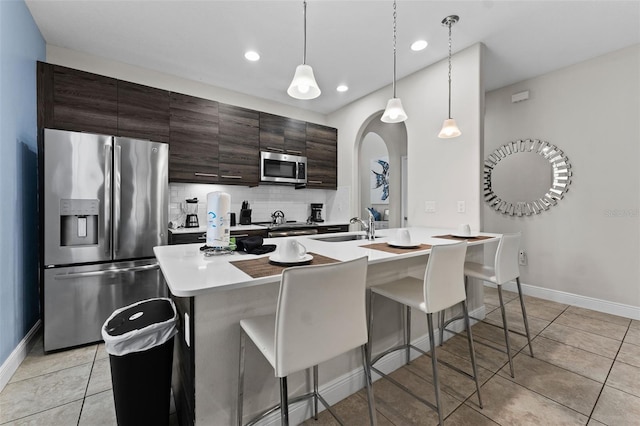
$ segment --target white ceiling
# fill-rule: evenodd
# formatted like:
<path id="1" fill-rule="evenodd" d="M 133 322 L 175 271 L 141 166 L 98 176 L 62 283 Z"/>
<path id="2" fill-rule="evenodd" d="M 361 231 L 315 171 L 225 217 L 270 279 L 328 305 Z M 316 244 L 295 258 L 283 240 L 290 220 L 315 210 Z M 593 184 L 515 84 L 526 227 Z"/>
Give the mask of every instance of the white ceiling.
<path id="1" fill-rule="evenodd" d="M 309 0 L 307 8 L 307 61 L 313 68 L 322 92 L 318 99 L 303 101 L 290 98 L 286 92 L 296 66 L 302 62 L 303 17 L 301 0 L 267 1 L 174 0 L 170 1 L 136 0 L 125 1 L 75 0 L 25 0 L 47 44 L 58 46 L 158 71 L 321 113 L 329 113 L 392 82 L 392 1 L 358 1 Z M 607 0 L 593 1 L 517 0 L 435 1 L 399 0 L 397 7 L 397 67 L 398 79 L 445 58 L 447 54 L 447 30 L 440 21 L 449 14 L 459 14 L 460 22 L 453 27 L 453 53 L 481 41 L 487 46 L 484 73 L 486 91 L 495 89 L 640 42 L 640 0 L 624 1 Z M 410 51 L 409 44 L 419 38 L 427 39 L 429 46 L 421 52 Z M 242 55 L 250 48 L 259 52 L 262 60 L 255 63 L 247 62 Z M 339 84 L 347 84 L 351 90 L 342 94 L 335 90 Z M 455 86 L 455 65 L 452 80 Z"/>

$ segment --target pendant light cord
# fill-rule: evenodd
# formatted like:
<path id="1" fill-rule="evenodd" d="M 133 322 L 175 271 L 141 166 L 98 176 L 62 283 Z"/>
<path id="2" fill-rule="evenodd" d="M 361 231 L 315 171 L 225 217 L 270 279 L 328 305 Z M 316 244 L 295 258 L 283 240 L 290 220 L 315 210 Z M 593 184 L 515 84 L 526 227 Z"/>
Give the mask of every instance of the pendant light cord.
<path id="1" fill-rule="evenodd" d="M 449 36 L 448 45 L 448 90 L 449 94 L 448 105 L 448 118 L 451 119 L 451 72 L 452 68 L 451 59 L 452 46 L 451 37 L 451 31 L 452 21 L 448 21 Z"/>
<path id="2" fill-rule="evenodd" d="M 396 1 L 394 0 L 393 7 L 393 98 L 396 98 L 396 30 L 396 21 L 397 17 L 396 6 Z"/>
<path id="3" fill-rule="evenodd" d="M 304 20 L 303 28 L 304 34 L 303 41 L 304 39 L 303 54 L 303 65 L 306 64 L 306 56 L 307 36 L 307 28 L 306 11 L 307 5 L 306 1 L 307 0 L 303 1 L 303 22 Z"/>

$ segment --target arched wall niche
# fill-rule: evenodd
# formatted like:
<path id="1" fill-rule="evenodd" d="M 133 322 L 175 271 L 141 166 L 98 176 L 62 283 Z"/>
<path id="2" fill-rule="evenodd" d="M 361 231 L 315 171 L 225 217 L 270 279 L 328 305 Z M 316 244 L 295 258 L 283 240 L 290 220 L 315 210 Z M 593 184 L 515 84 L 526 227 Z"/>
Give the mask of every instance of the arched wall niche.
<path id="1" fill-rule="evenodd" d="M 369 189 L 371 172 L 369 153 L 374 152 L 380 152 L 378 148 L 369 149 L 369 144 L 375 145 L 381 142 L 386 148 L 389 159 L 389 204 L 384 206 L 374 205 L 374 208 L 382 213 L 381 209 L 389 209 L 389 227 L 402 227 L 401 207 L 402 199 L 401 158 L 407 156 L 407 130 L 404 123 L 389 124 L 379 121 L 384 111 L 380 110 L 368 117 L 363 123 L 358 131 L 354 146 L 354 157 L 353 189 L 357 207 L 358 216 L 364 218 L 368 217 L 367 208 L 372 206 Z"/>

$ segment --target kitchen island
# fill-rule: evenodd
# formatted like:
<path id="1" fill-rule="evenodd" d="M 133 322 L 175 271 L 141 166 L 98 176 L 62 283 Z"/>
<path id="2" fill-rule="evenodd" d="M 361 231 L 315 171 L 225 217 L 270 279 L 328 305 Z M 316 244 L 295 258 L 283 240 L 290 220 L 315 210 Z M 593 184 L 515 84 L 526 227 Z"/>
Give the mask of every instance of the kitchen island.
<path id="1" fill-rule="evenodd" d="M 240 319 L 274 312 L 278 296 L 280 273 L 255 278 L 239 268 L 235 262 L 270 257 L 237 253 L 207 257 L 200 251 L 200 244 L 155 247 L 155 253 L 179 312 L 179 332 L 176 344 L 173 390 L 181 425 L 236 425 L 235 417 Z M 423 277 L 429 248 L 398 250 L 394 253 L 369 246 L 376 244 L 383 246 L 396 237 L 396 229 L 378 231 L 376 241 L 358 240 L 335 242 L 321 241 L 322 235 L 294 237 L 302 243 L 310 253 L 324 259 L 344 261 L 366 256 L 370 259 L 366 285 L 371 286 L 409 275 Z M 245 384 L 245 419 L 279 401 L 279 388 L 271 368 L 252 345 L 248 345 Z M 328 401 L 333 404 L 364 386 L 359 352 L 354 350 L 320 366 L 320 390 Z M 402 340 L 402 313 L 400 307 L 390 302 L 377 299 L 374 308 L 376 323 L 373 353 L 378 353 Z M 413 242 L 429 245 L 449 244 L 457 241 L 435 237 L 452 233 L 451 229 L 409 228 Z M 470 260 L 483 262 L 482 245 L 498 241 L 498 234 L 480 234 L 490 238 L 470 241 L 467 256 Z M 415 314 L 412 341 L 418 346 L 427 349 L 426 320 Z M 308 391 L 307 373 L 301 372 L 289 377 L 289 393 L 294 394 Z M 473 286 L 477 291 L 468 295 L 470 310 L 476 317 L 484 317 L 481 287 Z M 309 406 L 302 404 L 291 407 L 292 425 L 310 416 Z M 383 370 L 392 370 L 402 365 L 402 356 L 394 358 L 381 364 Z M 277 244 L 284 239 L 266 239 L 265 244 Z M 351 233 L 330 234 L 334 236 L 361 234 Z"/>

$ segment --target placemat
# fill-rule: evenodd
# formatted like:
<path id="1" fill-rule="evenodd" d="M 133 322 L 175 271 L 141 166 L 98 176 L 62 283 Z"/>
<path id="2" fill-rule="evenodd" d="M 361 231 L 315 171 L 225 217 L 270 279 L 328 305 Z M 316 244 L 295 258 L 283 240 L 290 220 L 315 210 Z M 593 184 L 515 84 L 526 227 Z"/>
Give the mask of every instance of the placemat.
<path id="1" fill-rule="evenodd" d="M 495 237 L 490 236 L 486 236 L 466 237 L 459 237 L 449 234 L 446 235 L 434 236 L 431 238 L 437 238 L 455 240 L 459 241 L 466 240 L 469 242 L 480 241 L 482 240 L 494 238 Z"/>
<path id="2" fill-rule="evenodd" d="M 275 275 L 280 275 L 284 269 L 289 266 L 284 266 L 270 263 L 269 256 L 247 260 L 234 261 L 229 262 L 239 269 L 253 278 L 258 278 Z M 318 265 L 339 262 L 338 260 L 314 253 L 310 252 L 313 257 L 310 263 L 304 265 Z"/>
<path id="3" fill-rule="evenodd" d="M 421 244 L 417 247 L 405 248 L 399 247 L 395 247 L 391 246 L 386 243 L 376 243 L 360 246 L 362 248 L 368 248 L 378 250 L 395 254 L 402 254 L 413 251 L 427 250 L 431 248 L 432 246 L 428 244 Z"/>

